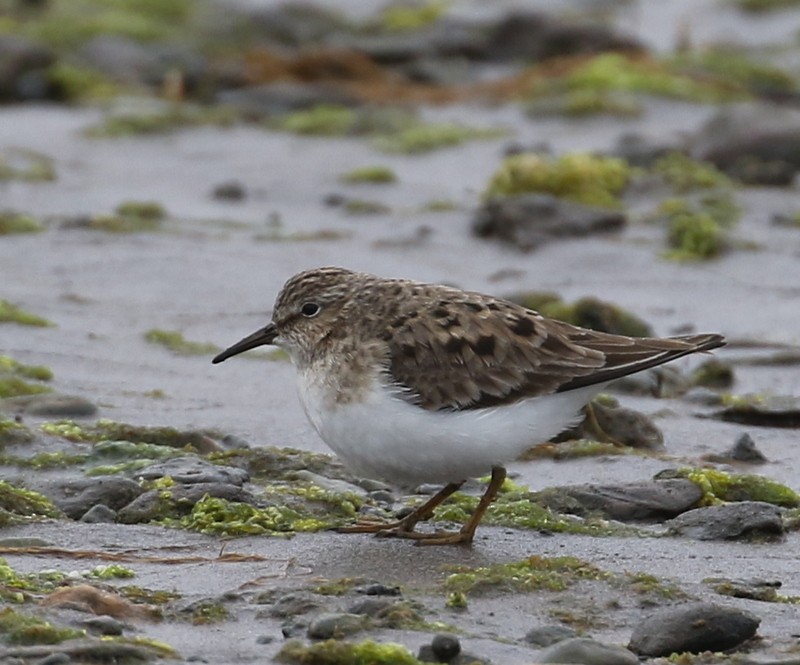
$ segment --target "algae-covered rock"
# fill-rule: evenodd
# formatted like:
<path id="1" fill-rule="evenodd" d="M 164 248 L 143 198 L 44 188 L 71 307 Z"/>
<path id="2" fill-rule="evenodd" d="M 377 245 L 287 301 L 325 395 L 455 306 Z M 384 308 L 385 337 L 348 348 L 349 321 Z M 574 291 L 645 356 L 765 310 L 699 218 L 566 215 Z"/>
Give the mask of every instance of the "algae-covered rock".
<path id="1" fill-rule="evenodd" d="M 556 160 L 536 153 L 524 153 L 507 157 L 492 177 L 485 191 L 486 198 L 528 193 L 546 193 L 586 205 L 607 208 L 616 208 L 620 206 L 620 196 L 630 180 L 631 170 L 625 161 L 619 158 L 601 157 L 583 153 L 566 154 Z"/>
<path id="2" fill-rule="evenodd" d="M 475 214 L 472 225 L 472 233 L 480 238 L 494 237 L 525 251 L 533 250 L 546 242 L 552 240 L 606 233 L 617 231 L 624 227 L 627 218 L 620 212 L 600 207 L 591 206 L 563 199 L 547 193 L 511 193 L 500 197 L 492 197 L 485 201 Z"/>
<path id="3" fill-rule="evenodd" d="M 782 537 L 785 531 L 780 509 L 772 504 L 754 501 L 744 501 L 725 505 L 707 506 L 688 511 L 667 522 L 668 533 L 698 540 L 730 540 L 745 539 L 772 540 Z"/>
<path id="4" fill-rule="evenodd" d="M 408 649 L 400 645 L 391 643 L 377 643 L 370 640 L 359 642 L 347 642 L 331 639 L 307 646 L 298 640 L 291 640 L 282 647 L 276 658 L 280 662 L 292 665 L 423 665 L 420 661 L 415 658 Z"/>
<path id="5" fill-rule="evenodd" d="M 703 492 L 702 504 L 707 505 L 717 504 L 723 501 L 751 501 L 764 502 L 788 508 L 800 506 L 800 495 L 789 487 L 759 475 L 729 473 L 721 470 L 706 468 L 683 468 L 675 471 L 671 471 L 669 475 L 687 478 L 698 485 Z"/>

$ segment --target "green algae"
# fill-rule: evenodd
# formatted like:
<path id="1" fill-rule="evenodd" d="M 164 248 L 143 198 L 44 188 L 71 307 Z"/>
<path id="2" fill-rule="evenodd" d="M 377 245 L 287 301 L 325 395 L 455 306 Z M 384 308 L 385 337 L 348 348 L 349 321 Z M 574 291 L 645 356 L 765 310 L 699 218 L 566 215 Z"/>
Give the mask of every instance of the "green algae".
<path id="1" fill-rule="evenodd" d="M 459 209 L 459 204 L 449 199 L 435 199 L 430 201 L 429 201 L 419 208 L 419 212 L 424 213 L 428 212 L 433 213 L 451 212 Z"/>
<path id="2" fill-rule="evenodd" d="M 275 128 L 300 135 L 321 136 L 344 136 L 354 132 L 358 119 L 358 112 L 343 106 L 322 104 L 311 108 L 294 112 L 287 114 L 275 122 Z"/>
<path id="3" fill-rule="evenodd" d="M 547 443 L 534 446 L 522 454 L 519 459 L 524 460 L 546 459 L 559 460 L 564 460 L 611 455 L 627 455 L 632 453 L 630 448 L 607 442 L 598 441 L 594 439 L 580 438 L 555 443 Z"/>
<path id="4" fill-rule="evenodd" d="M 116 590 L 126 598 L 132 602 L 137 604 L 164 605 L 181 597 L 176 591 L 156 590 L 146 588 L 134 585 L 117 586 Z"/>
<path id="5" fill-rule="evenodd" d="M 537 311 L 545 316 L 567 322 L 581 327 L 604 332 L 635 337 L 652 336 L 653 332 L 651 326 L 631 312 L 611 303 L 592 297 L 584 297 L 572 303 L 565 302 L 557 294 L 550 292 L 530 291 L 508 295 L 508 299 L 524 307 Z"/>
<path id="6" fill-rule="evenodd" d="M 607 580 L 611 578 L 610 574 L 591 564 L 574 557 L 547 557 L 534 556 L 519 562 L 496 564 L 474 568 L 467 566 L 455 566 L 455 572 L 448 575 L 444 583 L 445 590 L 449 592 L 460 592 L 466 594 L 480 594 L 492 591 L 515 591 L 519 592 L 548 591 L 554 592 L 566 590 L 581 580 Z"/>
<path id="7" fill-rule="evenodd" d="M 350 215 L 356 216 L 363 215 L 381 215 L 390 213 L 392 208 L 380 202 L 363 199 L 357 199 L 353 198 L 347 200 L 343 208 L 344 212 Z"/>
<path id="8" fill-rule="evenodd" d="M 27 379 L 39 382 L 50 381 L 53 377 L 52 371 L 45 366 L 27 365 L 19 362 L 9 356 L 0 355 L 0 398 L 12 397 L 50 392 L 51 388 L 41 383 L 33 383 Z"/>
<path id="9" fill-rule="evenodd" d="M 64 451 L 41 451 L 29 457 L 21 457 L 6 455 L 0 455 L 0 463 L 25 468 L 30 468 L 40 470 L 66 468 L 86 463 L 91 458 L 86 454 L 71 454 Z"/>
<path id="10" fill-rule="evenodd" d="M 759 501 L 785 507 L 792 508 L 800 506 L 800 494 L 782 484 L 759 475 L 751 474 L 735 474 L 715 469 L 703 468 L 684 468 L 677 470 L 677 474 L 690 480 L 699 486 L 703 493 L 701 505 L 712 505 L 724 502 L 747 501 Z"/>
<path id="11" fill-rule="evenodd" d="M 379 18 L 380 24 L 387 32 L 401 32 L 418 30 L 434 23 L 439 20 L 450 5 L 451 0 L 428 0 L 422 3 L 410 5 L 406 4 L 389 5 L 383 9 Z"/>
<path id="12" fill-rule="evenodd" d="M 35 438 L 33 432 L 23 424 L 19 423 L 12 419 L 0 416 L 0 448 L 9 445 L 13 445 L 23 443 L 28 443 Z"/>
<path id="13" fill-rule="evenodd" d="M 535 83 L 531 91 L 532 98 L 544 96 L 583 92 L 606 93 L 617 92 L 636 94 L 705 103 L 711 103 L 747 98 L 749 94 L 739 86 L 725 80 L 722 76 L 715 78 L 693 74 L 685 71 L 668 61 L 661 61 L 648 57 L 623 55 L 618 53 L 604 53 L 579 62 L 565 75 L 557 77 L 543 77 Z"/>
<path id="14" fill-rule="evenodd" d="M 92 440 L 92 436 L 87 429 L 71 420 L 63 420 L 59 421 L 42 423 L 39 427 L 42 432 L 46 434 L 59 437 L 72 442 L 84 442 Z"/>
<path id="15" fill-rule="evenodd" d="M 704 362 L 693 371 L 691 377 L 692 386 L 701 386 L 713 389 L 728 389 L 734 384 L 735 378 L 734 369 L 729 363 L 716 359 L 711 359 Z"/>
<path id="16" fill-rule="evenodd" d="M 322 581 L 314 585 L 311 589 L 314 593 L 325 596 L 341 596 L 346 594 L 356 586 L 364 583 L 366 581 L 362 578 L 352 577 L 343 577 L 335 579 Z"/>
<path id="17" fill-rule="evenodd" d="M 417 154 L 425 153 L 448 147 L 457 146 L 469 141 L 495 139 L 507 135 L 507 130 L 496 128 L 478 128 L 450 122 L 440 122 L 438 123 L 418 123 L 393 133 L 379 136 L 374 139 L 374 145 L 379 149 L 390 153 Z"/>
<path id="18" fill-rule="evenodd" d="M 544 97 L 537 97 L 526 104 L 526 113 L 532 117 L 564 116 L 574 118 L 581 118 L 602 115 L 621 117 L 639 117 L 644 111 L 644 107 L 637 99 L 628 93 L 614 91 L 577 89 L 549 94 Z"/>
<path id="19" fill-rule="evenodd" d="M 87 128 L 83 133 L 90 138 L 114 138 L 144 135 L 161 134 L 185 128 L 208 126 L 226 127 L 232 125 L 237 115 L 229 109 L 216 107 L 202 107 L 186 103 L 176 104 L 157 110 L 123 112 L 109 115 L 98 124 Z"/>
<path id="20" fill-rule="evenodd" d="M 744 89 L 755 91 L 770 90 L 791 91 L 797 89 L 797 81 L 787 71 L 756 58 L 738 49 L 718 47 L 688 51 L 675 56 L 672 61 L 676 67 L 691 74 L 711 76 L 739 86 Z"/>
<path id="21" fill-rule="evenodd" d="M 5 372 L 20 376 L 24 378 L 33 379 L 41 381 L 49 381 L 53 379 L 53 374 L 52 370 L 45 366 L 39 365 L 28 365 L 21 363 L 6 355 L 0 355 L 0 373 Z"/>
<path id="22" fill-rule="evenodd" d="M 55 324 L 42 317 L 29 312 L 6 300 L 0 298 L 0 324 L 5 323 L 15 323 L 20 325 L 24 325 L 38 327 L 53 327 Z"/>
<path id="23" fill-rule="evenodd" d="M 93 37 L 100 35 L 112 35 L 129 38 L 139 42 L 149 42 L 166 39 L 178 34 L 191 17 L 194 3 L 190 0 L 132 0 L 123 2 L 119 0 L 54 0 L 47 5 L 47 10 L 38 13 L 33 21 L 29 16 L 17 23 L 15 29 L 26 36 L 46 43 L 58 49 L 76 49 Z"/>
<path id="24" fill-rule="evenodd" d="M 68 102 L 106 101 L 112 98 L 121 92 L 120 86 L 100 71 L 84 66 L 79 66 L 63 61 L 58 61 L 47 70 L 47 79 L 60 98 Z"/>
<path id="25" fill-rule="evenodd" d="M 150 201 L 127 201 L 118 205 L 113 214 L 93 215 L 88 221 L 88 229 L 124 234 L 129 233 L 150 232 L 159 230 L 166 215 L 166 211 L 159 203 Z"/>
<path id="26" fill-rule="evenodd" d="M 211 599 L 202 599 L 191 604 L 187 610 L 188 620 L 194 625 L 206 625 L 220 623 L 230 618 L 230 613 L 227 609 L 221 602 Z M 181 614 L 176 615 L 180 618 Z"/>
<path id="27" fill-rule="evenodd" d="M 35 233 L 40 232 L 44 230 L 44 226 L 40 220 L 30 215 L 9 210 L 4 211 L 0 211 L 0 235 L 5 235 Z"/>
<path id="28" fill-rule="evenodd" d="M 673 583 L 665 581 L 649 573 L 637 572 L 625 572 L 621 578 L 617 578 L 620 586 L 629 588 L 637 594 L 643 596 L 653 596 L 663 599 L 674 600 L 688 598 L 687 594 L 679 587 Z"/>
<path id="29" fill-rule="evenodd" d="M 658 159 L 652 167 L 653 172 L 659 175 L 678 193 L 683 193 L 698 189 L 706 189 L 722 187 L 732 187 L 732 181 L 711 163 L 693 159 L 678 151 L 674 151 Z"/>
<path id="30" fill-rule="evenodd" d="M 371 640 L 367 640 L 360 642 L 347 642 L 331 639 L 306 646 L 300 640 L 290 640 L 281 649 L 275 658 L 280 662 L 287 663 L 294 665 L 422 665 L 406 647 L 392 643 L 377 643 Z"/>
<path id="31" fill-rule="evenodd" d="M 730 244 L 727 230 L 738 222 L 741 210 L 729 193 L 715 192 L 694 200 L 679 198 L 665 199 L 659 206 L 656 214 L 667 221 L 667 242 L 670 249 L 664 253 L 666 259 L 681 261 L 694 261 L 715 258 L 724 252 Z"/>
<path id="32" fill-rule="evenodd" d="M 744 11 L 755 13 L 761 13 L 794 8 L 800 5 L 800 0 L 728 0 Z"/>
<path id="33" fill-rule="evenodd" d="M 384 166 L 368 166 L 354 169 L 342 175 L 340 179 L 344 182 L 353 184 L 357 183 L 384 184 L 393 183 L 397 181 L 397 176 L 393 170 Z"/>
<path id="34" fill-rule="evenodd" d="M 445 606 L 450 609 L 460 611 L 468 609 L 468 602 L 466 594 L 462 591 L 452 591 L 446 596 Z"/>
<path id="35" fill-rule="evenodd" d="M 185 356 L 208 355 L 214 354 L 220 351 L 219 347 L 211 343 L 198 342 L 186 340 L 181 332 L 172 330 L 156 329 L 151 329 L 144 334 L 145 340 L 153 344 L 159 345 L 177 355 Z"/>
<path id="36" fill-rule="evenodd" d="M 483 520 L 483 524 L 513 528 L 520 528 L 561 533 L 584 534 L 598 536 L 609 536 L 636 533 L 633 529 L 617 526 L 612 526 L 601 520 L 582 520 L 561 515 L 537 502 L 535 493 L 522 489 L 500 493 L 494 502 L 489 506 Z M 433 519 L 439 521 L 448 521 L 462 524 L 467 522 L 477 506 L 479 498 L 459 492 L 449 498 L 447 502 L 435 510 Z"/>
<path id="37" fill-rule="evenodd" d="M 632 171 L 626 161 L 618 158 L 600 157 L 583 153 L 571 153 L 556 159 L 533 153 L 524 153 L 507 157 L 492 177 L 484 194 L 485 197 L 505 196 L 535 192 L 547 193 L 584 204 L 608 208 L 617 208 L 621 205 L 620 196 L 630 180 Z"/>
<path id="38" fill-rule="evenodd" d="M 246 469 L 252 478 L 257 481 L 276 480 L 291 480 L 295 472 L 305 470 L 332 478 L 349 478 L 339 461 L 329 455 L 291 448 L 270 447 L 236 449 L 211 453 L 205 458 L 211 462 Z"/>
<path id="39" fill-rule="evenodd" d="M 11 522 L 14 516 L 35 518 L 46 517 L 59 517 L 61 513 L 48 498 L 37 492 L 14 485 L 4 480 L 0 480 L 0 520 L 0 526 L 3 525 L 4 518 Z"/>
<path id="40" fill-rule="evenodd" d="M 53 159 L 46 155 L 35 151 L 23 149 L 9 149 L 0 155 L 0 181 L 9 180 L 19 180 L 27 182 L 46 182 L 56 180 L 56 174 Z"/>
<path id="41" fill-rule="evenodd" d="M 86 636 L 86 631 L 54 626 L 42 618 L 34 615 L 19 612 L 11 608 L 5 608 L 0 611 L 0 639 L 7 644 L 20 645 L 49 644 L 57 644 L 66 640 Z"/>
<path id="42" fill-rule="evenodd" d="M 108 565 L 99 565 L 87 573 L 85 577 L 104 580 L 111 579 L 127 579 L 135 577 L 135 573 L 132 569 L 118 564 L 110 564 Z"/>

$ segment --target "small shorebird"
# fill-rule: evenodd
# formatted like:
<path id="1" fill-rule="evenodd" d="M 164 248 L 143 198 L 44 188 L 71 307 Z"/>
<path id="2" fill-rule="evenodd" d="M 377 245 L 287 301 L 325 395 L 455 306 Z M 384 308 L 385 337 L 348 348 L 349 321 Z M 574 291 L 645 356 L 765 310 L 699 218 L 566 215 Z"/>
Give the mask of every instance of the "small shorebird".
<path id="1" fill-rule="evenodd" d="M 505 465 L 535 443 L 549 440 L 577 420 L 580 409 L 612 380 L 688 355 L 725 345 L 722 335 L 702 334 L 665 338 L 636 338 L 593 331 L 548 318 L 507 300 L 445 286 L 390 279 L 334 267 L 322 267 L 297 274 L 286 283 L 277 298 L 271 322 L 213 358 L 214 364 L 260 345 L 275 345 L 287 350 L 296 368 L 300 396 L 306 415 L 324 442 L 357 473 L 405 486 L 443 482 L 444 488 L 407 516 L 393 523 L 363 522 L 342 530 L 416 539 L 423 544 L 471 543 L 477 526 L 506 478 Z M 457 532 L 420 533 L 413 530 L 417 523 L 430 518 L 435 508 L 461 487 L 465 480 L 491 470 L 491 480 L 470 520 Z"/>

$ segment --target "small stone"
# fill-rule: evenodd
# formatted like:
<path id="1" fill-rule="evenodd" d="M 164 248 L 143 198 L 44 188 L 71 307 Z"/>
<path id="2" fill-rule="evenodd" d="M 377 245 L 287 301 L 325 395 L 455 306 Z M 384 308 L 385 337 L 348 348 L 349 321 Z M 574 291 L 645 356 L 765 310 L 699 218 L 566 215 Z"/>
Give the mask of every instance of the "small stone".
<path id="1" fill-rule="evenodd" d="M 240 201 L 246 198 L 246 191 L 243 185 L 237 181 L 226 181 L 215 186 L 212 193 L 213 198 L 220 200 L 231 201 Z"/>
<path id="2" fill-rule="evenodd" d="M 305 623 L 291 619 L 287 619 L 281 626 L 281 630 L 282 636 L 286 639 L 288 639 L 300 636 L 307 627 Z"/>
<path id="3" fill-rule="evenodd" d="M 556 625 L 533 628 L 527 632 L 525 636 L 525 641 L 532 645 L 540 647 L 547 647 L 567 639 L 577 637 L 577 632 L 572 629 L 565 626 Z"/>
<path id="4" fill-rule="evenodd" d="M 242 449 L 250 449 L 251 447 L 249 442 L 242 438 L 232 434 L 227 434 L 221 439 L 220 443 L 225 450 Z"/>
<path id="5" fill-rule="evenodd" d="M 101 615 L 81 621 L 81 625 L 85 626 L 89 632 L 101 635 L 112 636 L 117 636 L 122 635 L 125 627 L 123 623 L 113 617 L 105 615 Z"/>
<path id="6" fill-rule="evenodd" d="M 319 640 L 334 639 L 339 639 L 356 633 L 364 629 L 365 625 L 365 621 L 363 616 L 346 613 L 333 613 L 331 614 L 324 614 L 312 621 L 307 630 L 307 636 L 311 639 Z"/>
<path id="7" fill-rule="evenodd" d="M 73 660 L 69 654 L 61 652 L 53 653 L 37 661 L 35 665 L 66 665 L 73 662 Z"/>
<path id="8" fill-rule="evenodd" d="M 545 649 L 539 654 L 537 662 L 542 663 L 576 664 L 583 665 L 638 665 L 639 661 L 635 654 L 623 647 L 604 644 L 588 638 L 575 637 L 561 641 Z"/>
<path id="9" fill-rule="evenodd" d="M 273 635 L 261 635 L 256 638 L 256 644 L 270 644 L 274 642 L 276 638 Z"/>
<path id="10" fill-rule="evenodd" d="M 354 592 L 370 596 L 398 596 L 403 595 L 399 586 L 389 586 L 379 583 L 375 583 L 355 588 Z"/>
<path id="11" fill-rule="evenodd" d="M 222 483 L 242 486 L 249 478 L 249 473 L 243 469 L 227 466 L 216 465 L 194 456 L 181 456 L 153 464 L 137 472 L 137 476 L 146 480 L 154 480 L 168 475 L 177 483 L 185 484 L 210 483 Z"/>
<path id="12" fill-rule="evenodd" d="M 386 504 L 390 504 L 394 503 L 395 498 L 393 493 L 389 491 L 383 490 L 377 490 L 368 493 L 369 498 L 374 501 L 380 503 Z"/>
<path id="13" fill-rule="evenodd" d="M 647 617 L 634 628 L 629 645 L 630 650 L 641 655 L 654 657 L 686 652 L 699 653 L 706 651 L 724 651 L 734 648 L 755 636 L 760 622 L 759 618 L 750 613 L 709 603 L 691 603 L 662 609 Z"/>
<path id="14" fill-rule="evenodd" d="M 437 634 L 433 639 L 431 643 L 431 647 L 434 655 L 438 658 L 440 662 L 448 662 L 455 658 L 461 651 L 461 646 L 457 637 L 449 634 Z"/>
<path id="15" fill-rule="evenodd" d="M 367 492 L 382 491 L 391 491 L 392 488 L 383 481 L 365 478 L 358 480 L 357 484 L 361 487 Z"/>
<path id="16" fill-rule="evenodd" d="M 348 613 L 374 617 L 382 613 L 394 604 L 394 601 L 384 597 L 369 596 L 356 602 L 347 609 Z"/>
<path id="17" fill-rule="evenodd" d="M 120 476 L 99 476 L 66 482 L 58 488 L 64 498 L 54 497 L 55 504 L 71 519 L 78 520 L 94 507 L 101 504 L 112 510 L 120 510 L 141 495 L 144 490 L 138 483 L 131 479 Z"/>
<path id="18" fill-rule="evenodd" d="M 270 615 L 277 618 L 289 617 L 307 613 L 320 607 L 320 603 L 309 594 L 292 594 L 281 596 L 270 609 Z"/>
<path id="19" fill-rule="evenodd" d="M 754 463 L 763 463 L 768 461 L 761 451 L 757 449 L 755 442 L 749 434 L 745 432 L 738 437 L 735 442 L 733 447 L 730 452 L 730 455 L 733 460 Z"/>
<path id="20" fill-rule="evenodd" d="M 98 504 L 89 509 L 80 519 L 81 522 L 88 523 L 112 523 L 116 522 L 117 512 L 102 504 Z"/>
<path id="21" fill-rule="evenodd" d="M 744 501 L 729 504 L 703 507 L 688 511 L 667 522 L 668 533 L 687 537 L 698 540 L 729 540 L 752 537 L 781 538 L 785 531 L 781 509 L 769 503 L 752 501 Z"/>

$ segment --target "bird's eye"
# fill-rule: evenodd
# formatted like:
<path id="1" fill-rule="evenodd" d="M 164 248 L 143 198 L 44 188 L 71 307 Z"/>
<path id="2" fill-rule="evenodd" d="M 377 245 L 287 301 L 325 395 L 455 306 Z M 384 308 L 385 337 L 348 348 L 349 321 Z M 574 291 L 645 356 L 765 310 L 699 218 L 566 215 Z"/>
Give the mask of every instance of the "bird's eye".
<path id="1" fill-rule="evenodd" d="M 318 314 L 320 310 L 320 306 L 316 303 L 312 302 L 308 302 L 303 304 L 301 308 L 301 313 L 306 317 L 313 317 Z"/>

